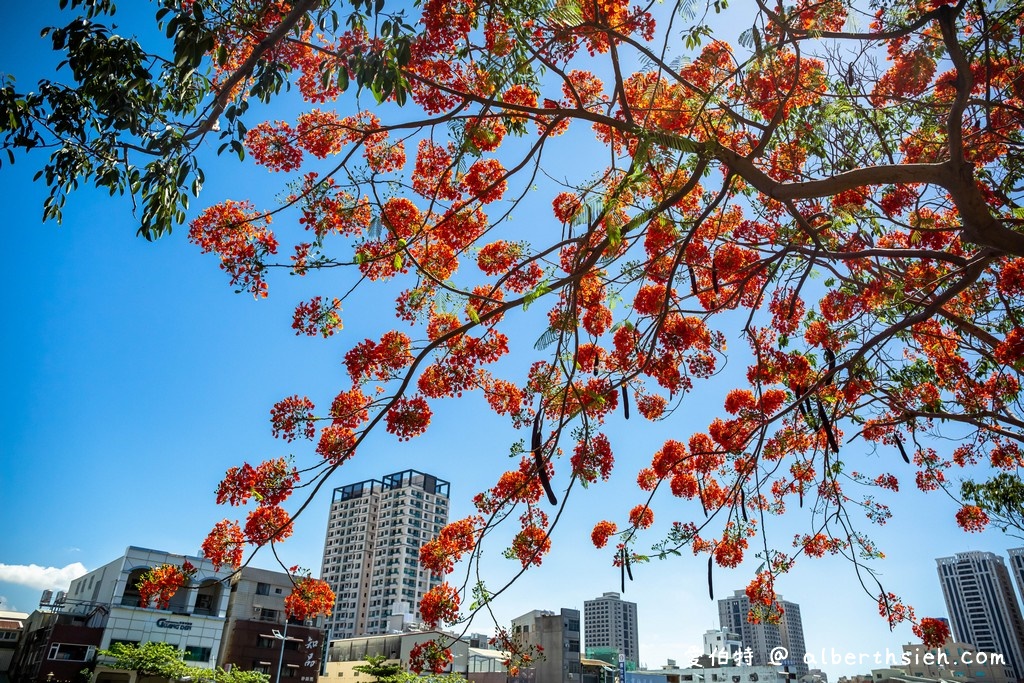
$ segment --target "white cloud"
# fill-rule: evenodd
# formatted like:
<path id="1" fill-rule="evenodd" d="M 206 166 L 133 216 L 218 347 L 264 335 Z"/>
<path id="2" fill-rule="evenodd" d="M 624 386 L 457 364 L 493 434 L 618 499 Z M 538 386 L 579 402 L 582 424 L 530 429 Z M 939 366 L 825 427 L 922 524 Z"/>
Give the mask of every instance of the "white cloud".
<path id="1" fill-rule="evenodd" d="M 71 581 L 87 573 L 85 566 L 78 561 L 62 568 L 52 567 L 44 567 L 33 564 L 27 565 L 14 565 L 0 564 L 0 582 L 4 582 L 39 589 L 67 589 Z"/>

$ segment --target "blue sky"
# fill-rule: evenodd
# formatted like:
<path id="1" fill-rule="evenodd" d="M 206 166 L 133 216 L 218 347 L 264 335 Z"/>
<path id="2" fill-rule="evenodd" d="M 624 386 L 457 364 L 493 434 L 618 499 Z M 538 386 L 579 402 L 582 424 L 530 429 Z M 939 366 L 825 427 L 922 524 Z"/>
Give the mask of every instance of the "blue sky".
<path id="1" fill-rule="evenodd" d="M 290 328 L 292 306 L 310 295 L 309 283 L 285 276 L 274 279 L 268 301 L 233 293 L 213 260 L 185 241 L 185 227 L 152 244 L 136 237 L 130 202 L 85 191 L 70 199 L 63 226 L 39 223 L 44 188 L 30 181 L 42 158 L 21 158 L 0 170 L 7 205 L 4 232 L 6 262 L 0 273 L 4 324 L 0 339 L 3 384 L 0 411 L 0 498 L 6 522 L 0 538 L 0 600 L 5 608 L 32 611 L 42 588 L 59 588 L 74 576 L 119 556 L 128 544 L 192 554 L 214 522 L 237 511 L 216 509 L 213 490 L 227 467 L 289 453 L 308 457 L 312 447 L 273 440 L 268 419 L 270 405 L 286 395 L 307 393 L 323 404 L 347 384 L 341 357 L 347 347 L 392 325 L 392 316 L 378 299 L 345 307 L 345 332 L 329 341 L 296 337 Z M 619 456 L 619 470 L 611 482 L 596 485 L 580 496 L 555 535 L 554 551 L 544 567 L 525 576 L 494 608 L 501 622 L 533 609 L 580 608 L 584 601 L 620 587 L 608 555 L 591 547 L 588 530 L 601 518 L 623 515 L 638 498 L 634 474 L 667 435 L 684 438 L 704 424 L 747 363 L 735 360 L 725 376 L 688 398 L 671 422 L 655 428 L 613 417 L 607 429 Z M 507 445 L 521 436 L 486 411 L 479 396 L 436 404 L 434 424 L 425 436 L 403 444 L 383 433 L 373 436 L 332 480 L 336 486 L 408 468 L 428 471 L 452 482 L 453 519 L 470 514 L 470 499 L 508 466 Z M 875 565 L 887 587 L 917 607 L 919 616 L 945 616 L 933 558 L 973 548 L 1001 552 L 1020 543 L 996 532 L 967 536 L 955 528 L 952 505 L 941 496 L 912 492 L 912 473 L 895 452 L 871 454 L 850 445 L 843 450 L 847 461 L 891 458 L 906 492 L 893 502 L 894 518 L 885 529 L 867 529 L 889 556 Z M 914 639 L 907 626 L 890 634 L 871 600 L 856 588 L 853 568 L 841 560 L 802 561 L 778 586 L 785 598 L 801 604 L 808 650 L 871 655 Z M 717 626 L 717 607 L 707 596 L 705 558 L 686 557 L 639 568 L 624 597 L 639 604 L 641 659 L 652 667 L 690 656 L 704 630 Z M 26 87 L 53 59 L 37 31 L 56 14 L 15 3 L 3 3 L 0 63 Z M 270 197 L 280 191 L 278 180 L 259 168 L 217 161 L 207 167 L 207 185 L 197 206 L 253 194 Z M 324 495 L 308 509 L 295 534 L 281 549 L 288 563 L 319 569 L 328 498 Z M 715 591 L 721 596 L 746 586 L 760 560 L 750 558 L 736 570 L 715 569 Z M 494 546 L 485 550 L 484 574 L 492 588 L 516 569 Z M 691 506 L 655 502 L 660 522 L 700 514 Z M 513 350 L 529 353 L 536 338 L 536 320 L 527 316 Z M 312 293 L 338 295 L 349 275 L 321 276 Z M 771 533 L 782 549 L 801 527 L 783 519 Z M 870 666 L 823 666 L 832 675 L 869 670 Z M 259 556 L 256 565 L 273 567 L 271 556 Z"/>

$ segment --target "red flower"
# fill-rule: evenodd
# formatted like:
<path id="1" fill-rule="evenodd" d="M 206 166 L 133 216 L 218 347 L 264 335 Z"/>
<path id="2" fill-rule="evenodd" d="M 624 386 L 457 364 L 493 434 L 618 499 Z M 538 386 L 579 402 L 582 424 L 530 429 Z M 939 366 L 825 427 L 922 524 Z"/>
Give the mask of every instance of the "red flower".
<path id="1" fill-rule="evenodd" d="M 136 585 L 140 596 L 140 606 L 147 608 L 155 596 L 157 609 L 167 609 L 171 598 L 181 588 L 189 583 L 196 573 L 196 567 L 186 560 L 179 566 L 165 564 L 152 568 L 143 574 Z"/>
<path id="2" fill-rule="evenodd" d="M 944 645 L 950 635 L 950 630 L 947 620 L 927 617 L 921 619 L 919 623 L 913 625 L 912 630 L 915 635 L 919 637 L 928 649 L 938 648 Z"/>
<path id="3" fill-rule="evenodd" d="M 243 557 L 245 538 L 238 524 L 225 519 L 217 523 L 211 532 L 202 543 L 202 551 L 204 556 L 213 562 L 215 570 L 219 570 L 221 566 L 229 566 L 233 569 L 237 569 L 241 564 Z"/>
<path id="4" fill-rule="evenodd" d="M 289 537 L 294 530 L 288 513 L 278 506 L 260 506 L 249 513 L 245 527 L 246 540 L 253 545 L 262 545 L 274 541 L 281 541 Z"/>
<path id="5" fill-rule="evenodd" d="M 607 521 L 602 521 L 596 524 L 591 534 L 592 541 L 597 548 L 604 548 L 611 536 L 617 532 L 617 527 L 613 522 Z"/>
<path id="6" fill-rule="evenodd" d="M 335 600 L 335 594 L 325 582 L 307 575 L 294 584 L 292 592 L 285 599 L 285 610 L 288 617 L 303 621 L 321 616 L 330 616 Z"/>
<path id="7" fill-rule="evenodd" d="M 445 647 L 440 640 L 431 640 L 414 645 L 411 649 L 409 655 L 409 667 L 414 673 L 419 674 L 426 670 L 436 674 L 442 674 L 454 659 L 450 648 Z"/>
<path id="8" fill-rule="evenodd" d="M 634 526 L 641 529 L 650 527 L 653 523 L 654 517 L 654 513 L 648 506 L 642 505 L 636 505 L 631 511 L 629 515 L 630 523 Z"/>
<path id="9" fill-rule="evenodd" d="M 986 512 L 978 506 L 972 505 L 964 505 L 956 514 L 956 520 L 958 525 L 967 532 L 982 532 L 990 521 Z"/>
<path id="10" fill-rule="evenodd" d="M 447 583 L 442 583 L 426 593 L 420 602 L 420 613 L 427 627 L 433 629 L 438 627 L 440 623 L 452 624 L 458 621 L 459 615 L 460 598 L 458 591 Z"/>

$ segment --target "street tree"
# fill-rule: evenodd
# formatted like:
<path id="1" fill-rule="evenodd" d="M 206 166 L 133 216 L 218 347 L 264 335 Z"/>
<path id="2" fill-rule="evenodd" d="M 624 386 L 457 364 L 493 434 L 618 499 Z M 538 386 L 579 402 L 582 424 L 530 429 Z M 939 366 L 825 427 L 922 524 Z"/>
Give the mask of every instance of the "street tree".
<path id="1" fill-rule="evenodd" d="M 183 660 L 186 652 L 168 643 L 150 641 L 138 644 L 126 643 L 113 643 L 109 650 L 102 650 L 98 653 L 100 657 L 109 658 L 105 665 L 114 669 L 137 671 L 142 677 L 151 677 L 162 678 L 172 682 L 188 681 L 216 683 L 269 683 L 269 675 L 254 671 L 247 671 L 237 668 L 227 671 L 219 667 L 212 669 L 187 665 Z"/>
<path id="2" fill-rule="evenodd" d="M 962 498 L 947 483 L 952 475 L 1020 478 L 1024 271 L 1022 124 L 1024 120 L 1024 7 L 1019 0 L 799 0 L 794 4 L 756 0 L 737 10 L 723 0 L 659 3 L 622 0 L 424 0 L 413 5 L 377 0 L 164 0 L 156 17 L 171 42 L 164 50 L 115 35 L 102 21 L 110 0 L 63 0 L 83 16 L 47 34 L 66 59 L 67 84 L 44 80 L 28 95 L 12 79 L 0 94 L 5 147 L 10 155 L 37 148 L 50 152 L 39 177 L 51 190 L 43 214 L 59 220 L 67 194 L 83 183 L 136 198 L 143 237 L 157 238 L 189 218 L 188 239 L 218 259 L 233 288 L 267 297 L 275 269 L 308 276 L 312 296 L 295 307 L 296 333 L 328 338 L 342 331 L 345 302 L 389 291 L 399 322 L 381 337 L 354 340 L 343 355 L 349 379 L 330 397 L 288 396 L 271 408 L 272 432 L 284 440 L 310 440 L 301 464 L 279 459 L 229 469 L 217 501 L 250 508 L 246 519 L 220 521 L 203 546 L 208 558 L 237 567 L 246 548 L 283 541 L 306 503 L 281 505 L 301 485 L 314 490 L 355 454 L 371 430 L 410 440 L 428 430 L 438 402 L 475 395 L 525 435 L 513 448 L 520 461 L 475 498 L 475 514 L 451 523 L 420 551 L 424 566 L 449 575 L 503 523 L 515 526 L 507 554 L 525 570 L 543 562 L 563 506 L 624 467 L 637 476 L 636 499 L 589 532 L 624 574 L 651 557 L 691 553 L 733 568 L 760 542 L 763 564 L 748 586 L 752 620 L 778 620 L 775 579 L 824 554 L 846 556 L 890 626 L 906 620 L 931 644 L 944 635 L 941 621 L 921 619 L 869 571 L 880 552 L 863 526 L 886 521 L 901 486 L 951 493 L 956 521 L 969 533 L 984 529 L 993 508 L 972 488 Z M 203 182 L 203 149 L 208 142 L 281 175 L 282 202 L 237 195 L 187 213 Z M 431 628 L 459 621 L 469 593 L 476 611 L 498 593 L 466 575 L 429 592 L 419 610 Z M 679 422 L 680 434 L 640 460 L 623 456 L 609 423 L 621 419 Z M 728 344 L 747 369 L 708 424 L 681 424 L 680 415 L 721 371 Z M 773 516 L 802 512 L 808 528 L 791 546 L 773 547 L 762 534 Z M 547 325 L 517 371 L 500 361 L 539 309 Z M 656 513 L 675 522 L 650 551 L 639 546 Z M 285 121 L 256 114 L 285 99 L 301 98 L 302 111 Z M 316 271 L 351 271 L 345 291 L 322 291 Z M 894 457 L 859 459 L 871 448 Z"/>

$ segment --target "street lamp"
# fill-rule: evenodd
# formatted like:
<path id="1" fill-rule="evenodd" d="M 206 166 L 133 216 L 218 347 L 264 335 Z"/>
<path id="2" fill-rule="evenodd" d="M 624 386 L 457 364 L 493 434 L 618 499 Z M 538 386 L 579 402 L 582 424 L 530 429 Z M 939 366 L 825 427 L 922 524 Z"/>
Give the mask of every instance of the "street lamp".
<path id="1" fill-rule="evenodd" d="M 283 633 L 275 629 L 272 632 L 273 637 L 281 641 L 279 660 L 276 677 L 273 683 L 280 683 L 281 679 L 281 674 L 283 663 L 285 644 L 287 640 L 288 618 L 286 614 L 284 625 L 284 629 Z"/>

